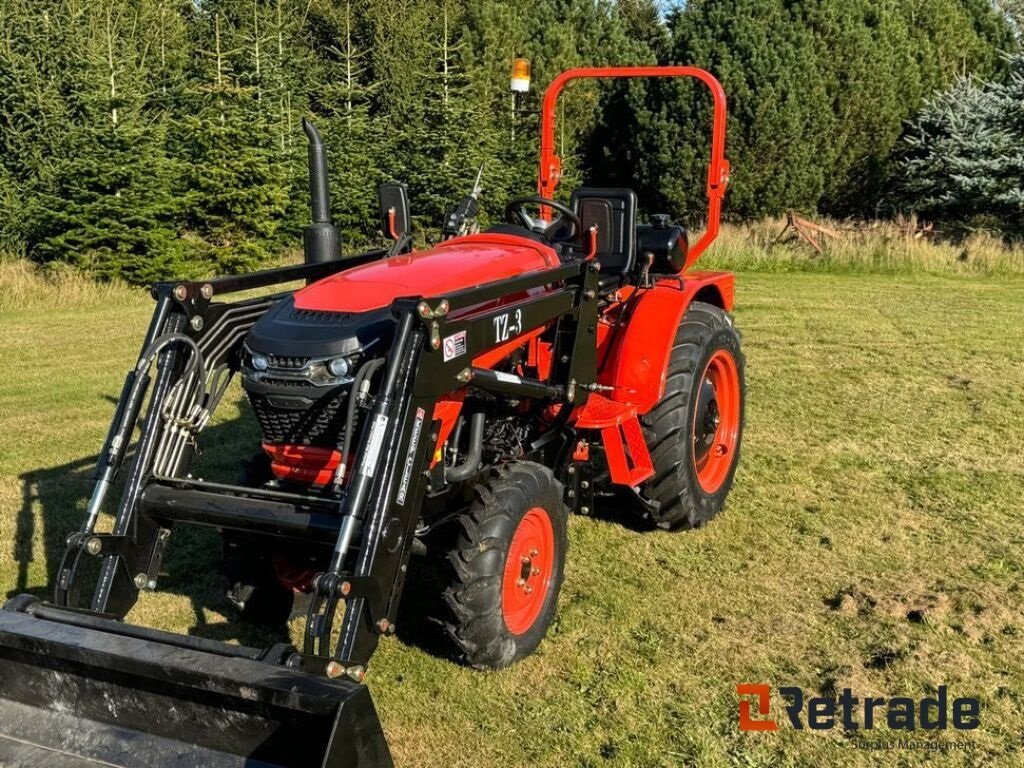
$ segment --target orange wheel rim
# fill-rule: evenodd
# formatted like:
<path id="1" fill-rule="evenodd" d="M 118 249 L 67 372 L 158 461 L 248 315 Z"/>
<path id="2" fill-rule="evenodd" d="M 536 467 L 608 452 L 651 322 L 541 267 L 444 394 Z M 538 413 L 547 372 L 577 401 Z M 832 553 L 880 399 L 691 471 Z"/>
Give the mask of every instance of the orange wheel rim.
<path id="1" fill-rule="evenodd" d="M 715 352 L 709 360 L 702 375 L 693 420 L 693 463 L 698 484 L 705 493 L 712 494 L 718 491 L 726 480 L 733 464 L 738 445 L 741 407 L 741 392 L 738 368 L 734 356 L 726 350 L 722 349 Z"/>
<path id="2" fill-rule="evenodd" d="M 534 507 L 527 512 L 519 523 L 510 544 L 503 575 L 502 612 L 505 625 L 512 634 L 519 635 L 526 633 L 534 624 L 545 604 L 551 581 L 555 558 L 555 540 L 553 527 L 548 513 L 542 507 Z"/>

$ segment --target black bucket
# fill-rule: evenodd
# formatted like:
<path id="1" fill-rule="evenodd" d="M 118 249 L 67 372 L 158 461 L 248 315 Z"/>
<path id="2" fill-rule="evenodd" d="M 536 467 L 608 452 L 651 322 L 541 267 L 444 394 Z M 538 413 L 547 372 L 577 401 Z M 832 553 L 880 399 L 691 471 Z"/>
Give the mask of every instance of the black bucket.
<path id="1" fill-rule="evenodd" d="M 393 764 L 367 687 L 348 680 L 331 680 L 277 665 L 262 651 L 135 627 L 91 614 L 61 610 L 24 596 L 10 601 L 0 613 L 0 766 L 63 768 L 86 766 L 204 768 L 389 768 Z"/>

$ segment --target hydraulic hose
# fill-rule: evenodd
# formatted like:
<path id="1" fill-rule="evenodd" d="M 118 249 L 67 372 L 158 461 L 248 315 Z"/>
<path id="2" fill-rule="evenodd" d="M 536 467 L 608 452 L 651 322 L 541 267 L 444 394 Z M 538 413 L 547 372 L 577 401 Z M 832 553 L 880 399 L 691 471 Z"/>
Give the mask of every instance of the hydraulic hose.
<path id="1" fill-rule="evenodd" d="M 353 435 L 355 430 L 356 412 L 360 391 L 364 383 L 369 381 L 376 372 L 385 362 L 384 358 L 377 358 L 367 362 L 359 368 L 353 380 L 349 395 L 340 461 L 335 480 L 336 489 L 340 487 L 344 480 L 347 469 L 347 459 L 350 454 Z"/>
<path id="2" fill-rule="evenodd" d="M 194 340 L 182 333 L 169 333 L 157 337 L 143 351 L 136 366 L 129 374 L 115 417 L 116 427 L 112 432 L 97 474 L 97 482 L 89 501 L 83 531 L 91 532 L 96 524 L 101 507 L 130 442 L 131 433 L 141 405 L 141 400 L 150 381 L 148 370 L 156 357 L 163 349 L 174 343 L 183 343 L 191 347 L 193 354 L 179 382 L 196 371 L 200 374 L 197 395 L 200 403 L 205 396 L 205 366 L 202 354 Z M 168 397 L 175 394 L 173 388 Z"/>
<path id="3" fill-rule="evenodd" d="M 450 482 L 459 482 L 467 480 L 477 472 L 481 464 L 485 419 L 484 412 L 473 413 L 470 424 L 469 447 L 464 462 L 458 466 L 445 470 L 445 479 Z"/>

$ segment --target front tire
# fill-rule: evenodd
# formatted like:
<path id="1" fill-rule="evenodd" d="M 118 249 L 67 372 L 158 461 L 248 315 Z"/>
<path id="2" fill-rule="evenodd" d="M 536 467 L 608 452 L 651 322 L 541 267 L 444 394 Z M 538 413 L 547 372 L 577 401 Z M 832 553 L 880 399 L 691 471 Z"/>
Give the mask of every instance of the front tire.
<path id="1" fill-rule="evenodd" d="M 655 475 L 642 485 L 635 508 L 640 515 L 658 527 L 667 530 L 699 527 L 711 519 L 722 509 L 732 485 L 739 457 L 744 420 L 745 378 L 745 360 L 740 349 L 740 338 L 730 316 L 723 309 L 701 302 L 693 302 L 680 322 L 671 354 L 665 392 L 658 404 L 640 419 L 654 465 Z"/>
<path id="2" fill-rule="evenodd" d="M 543 639 L 553 618 L 563 578 L 565 557 L 568 545 L 567 530 L 568 511 L 562 500 L 562 487 L 549 469 L 537 463 L 522 461 L 503 465 L 489 481 L 475 489 L 477 499 L 457 520 L 458 532 L 455 546 L 448 559 L 452 569 L 451 581 L 443 596 L 452 614 L 445 626 L 465 662 L 482 670 L 503 668 L 531 654 Z"/>

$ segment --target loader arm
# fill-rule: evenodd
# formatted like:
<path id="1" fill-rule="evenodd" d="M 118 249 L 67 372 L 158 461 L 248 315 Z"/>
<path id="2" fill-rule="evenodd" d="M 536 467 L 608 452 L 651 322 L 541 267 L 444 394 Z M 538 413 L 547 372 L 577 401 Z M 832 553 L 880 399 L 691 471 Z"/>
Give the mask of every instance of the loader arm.
<path id="1" fill-rule="evenodd" d="M 400 328 L 386 364 L 396 380 L 385 377 L 374 415 L 367 420 L 356 455 L 359 469 L 347 498 L 330 570 L 315 578 L 315 598 L 309 607 L 305 648 L 292 662 L 303 669 L 361 680 L 381 635 L 392 634 L 421 506 L 425 495 L 445 484 L 442 468 L 430 462 L 439 442 L 440 422 L 430 422 L 434 407 L 443 396 L 471 384 L 481 390 L 544 400 L 573 407 L 584 406 L 597 379 L 595 336 L 599 274 L 596 262 L 575 262 L 443 296 L 399 300 L 393 306 Z M 512 316 L 518 338 L 527 338 L 536 331 L 558 321 L 563 327 L 563 345 L 554 356 L 563 361 L 552 379 L 555 384 L 508 374 L 497 375 L 471 361 L 507 343 L 494 330 Z M 346 603 L 338 646 L 329 648 L 333 622 L 340 602 Z M 362 532 L 352 571 L 344 570 L 355 529 Z M 458 356 L 446 354 L 444 341 L 455 337 L 465 341 Z M 495 307 L 488 303 L 509 295 L 524 295 L 520 300 Z M 558 286 L 535 297 L 529 289 Z M 466 314 L 466 309 L 488 307 Z"/>
<path id="2" fill-rule="evenodd" d="M 540 164 L 538 178 L 538 194 L 545 199 L 553 199 L 561 177 L 562 163 L 555 150 L 555 116 L 558 99 L 566 85 L 575 80 L 584 79 L 661 78 L 693 78 L 701 82 L 710 90 L 713 102 L 713 121 L 710 159 L 707 176 L 707 227 L 700 240 L 690 247 L 684 269 L 689 269 L 716 238 L 720 229 L 721 206 L 729 180 L 730 166 L 725 154 L 727 104 L 724 90 L 718 80 L 706 70 L 689 66 L 647 66 L 643 67 L 613 67 L 581 68 L 565 71 L 553 80 L 544 95 L 541 118 Z"/>

